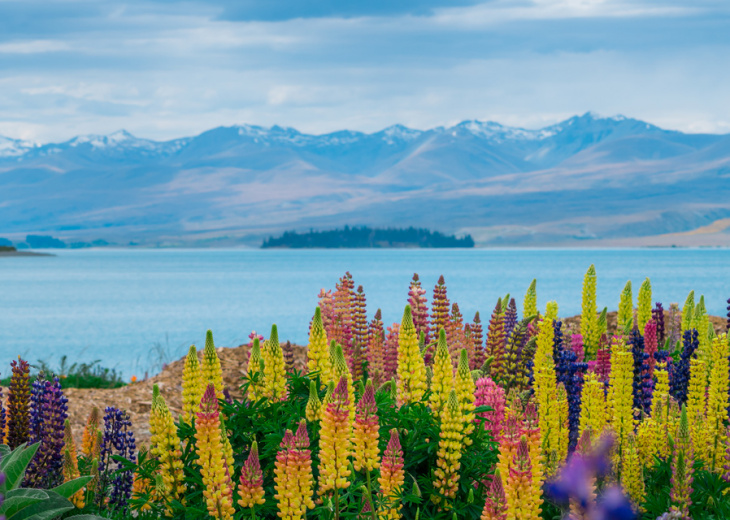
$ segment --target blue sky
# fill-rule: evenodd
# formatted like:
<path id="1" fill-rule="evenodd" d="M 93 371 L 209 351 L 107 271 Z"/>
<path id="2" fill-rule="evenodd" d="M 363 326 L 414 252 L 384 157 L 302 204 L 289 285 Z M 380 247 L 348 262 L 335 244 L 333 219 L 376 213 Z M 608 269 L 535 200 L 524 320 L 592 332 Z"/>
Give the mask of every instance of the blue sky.
<path id="1" fill-rule="evenodd" d="M 450 124 L 466 119 L 492 120 L 533 129 L 591 110 L 604 115 L 623 114 L 682 131 L 730 133 L 730 3 L 726 0 L 366 0 L 119 0 L 0 0 L 0 135 L 43 142 L 63 140 L 78 134 L 107 133 L 123 128 L 145 138 L 164 139 L 195 134 L 212 127 L 242 123 L 291 126 L 305 132 L 320 133 L 346 128 L 373 132 L 396 122 L 419 129 Z"/>

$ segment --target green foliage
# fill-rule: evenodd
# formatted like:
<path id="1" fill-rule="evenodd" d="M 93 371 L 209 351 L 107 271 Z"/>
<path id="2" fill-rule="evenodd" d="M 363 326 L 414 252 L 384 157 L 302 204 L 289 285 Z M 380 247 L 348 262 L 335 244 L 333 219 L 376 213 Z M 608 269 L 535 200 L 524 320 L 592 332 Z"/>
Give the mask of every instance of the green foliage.
<path id="1" fill-rule="evenodd" d="M 40 359 L 33 367 L 37 374 L 31 377 L 31 383 L 36 379 L 38 373 L 43 373 L 47 378 L 58 377 L 62 388 L 117 388 L 125 385 L 119 373 L 112 369 L 100 366 L 101 360 L 96 360 L 89 363 L 78 363 L 68 364 L 68 357 L 63 355 L 57 367 L 51 366 L 49 362 Z M 5 386 L 9 385 L 9 378 L 0 380 L 0 385 Z"/>

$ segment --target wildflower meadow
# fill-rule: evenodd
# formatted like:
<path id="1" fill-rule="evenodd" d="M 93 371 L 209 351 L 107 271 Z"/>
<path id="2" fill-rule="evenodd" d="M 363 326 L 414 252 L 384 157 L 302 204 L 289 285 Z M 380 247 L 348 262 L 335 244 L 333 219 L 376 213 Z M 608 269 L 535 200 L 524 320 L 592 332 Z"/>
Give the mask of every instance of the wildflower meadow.
<path id="1" fill-rule="evenodd" d="M 554 300 L 538 309 L 536 280 L 531 283 L 519 304 L 510 294 L 499 298 L 488 320 L 465 320 L 441 276 L 429 301 L 417 275 L 411 281 L 401 320 L 386 324 L 379 309 L 369 319 L 365 290 L 347 273 L 331 291 L 322 291 L 312 317 L 304 370 L 297 370 L 290 344 L 280 343 L 276 324 L 266 339 L 252 333 L 248 365 L 234 399 L 223 381 L 221 364 L 210 330 L 203 350 L 191 345 L 180 381 L 182 412 L 172 412 L 156 386 L 150 398 L 149 442 L 137 444 L 129 416 L 122 408 L 91 409 L 81 439 L 73 437 L 61 382 L 51 374 L 38 374 L 31 383 L 30 366 L 20 358 L 12 363 L 10 381 L 0 401 L 0 492 L 4 497 L 0 512 L 8 520 L 127 518 L 152 519 L 444 519 L 520 520 L 553 519 L 730 519 L 729 343 L 730 299 L 727 325 L 720 331 L 708 316 L 703 297 L 690 292 L 683 305 L 656 303 L 648 277 L 641 284 L 635 299 L 631 281 L 617 297 L 617 315 L 596 307 L 597 273 L 591 265 L 584 277 L 581 319 L 566 322 Z"/>

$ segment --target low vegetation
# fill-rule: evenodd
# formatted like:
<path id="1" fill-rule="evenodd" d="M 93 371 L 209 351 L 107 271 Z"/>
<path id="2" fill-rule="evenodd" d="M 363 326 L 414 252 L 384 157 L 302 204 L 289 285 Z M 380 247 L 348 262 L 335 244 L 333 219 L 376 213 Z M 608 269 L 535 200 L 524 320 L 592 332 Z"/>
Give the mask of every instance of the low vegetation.
<path id="1" fill-rule="evenodd" d="M 456 247 L 469 248 L 474 247 L 474 241 L 469 234 L 460 239 L 453 235 L 445 235 L 441 233 L 419 228 L 398 229 L 394 228 L 381 229 L 365 227 L 353 227 L 345 226 L 344 228 L 324 231 L 310 231 L 306 233 L 298 233 L 294 231 L 285 232 L 282 236 L 276 238 L 271 237 L 263 241 L 262 248 L 380 248 L 403 247 L 436 248 L 452 248 Z"/>

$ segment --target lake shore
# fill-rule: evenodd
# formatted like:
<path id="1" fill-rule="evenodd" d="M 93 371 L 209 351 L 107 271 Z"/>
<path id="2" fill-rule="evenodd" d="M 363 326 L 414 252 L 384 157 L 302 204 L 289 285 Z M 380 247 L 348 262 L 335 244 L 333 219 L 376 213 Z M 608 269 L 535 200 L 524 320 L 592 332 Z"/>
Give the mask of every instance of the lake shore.
<path id="1" fill-rule="evenodd" d="M 40 253 L 28 251 L 0 251 L 0 258 L 5 257 L 44 257 L 57 256 L 50 253 Z"/>

